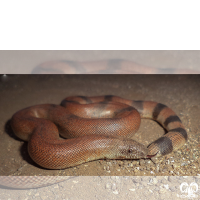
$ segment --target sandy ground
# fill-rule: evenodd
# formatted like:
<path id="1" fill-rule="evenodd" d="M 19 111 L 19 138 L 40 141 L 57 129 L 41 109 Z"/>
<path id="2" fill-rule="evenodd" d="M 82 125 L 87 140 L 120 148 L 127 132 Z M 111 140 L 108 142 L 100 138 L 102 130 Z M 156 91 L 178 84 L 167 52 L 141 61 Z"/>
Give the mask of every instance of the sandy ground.
<path id="1" fill-rule="evenodd" d="M 135 176 L 149 176 L 148 182 L 152 177 L 160 178 L 157 176 L 197 176 L 200 174 L 199 169 L 199 123 L 200 113 L 199 103 L 200 97 L 200 79 L 199 75 L 9 75 L 7 76 L 1 76 L 1 83 L 0 87 L 1 99 L 1 115 L 0 117 L 1 125 L 0 136 L 1 134 L 0 154 L 1 162 L 0 175 L 39 175 L 86 176 L 87 181 L 103 180 L 104 186 L 100 185 L 102 193 L 104 191 L 103 187 L 109 182 L 104 176 L 120 177 L 120 184 L 125 181 L 124 176 L 128 176 L 131 182 Z M 27 150 L 27 144 L 17 138 L 13 133 L 9 124 L 9 120 L 14 113 L 23 108 L 33 105 L 47 103 L 59 104 L 64 97 L 77 95 L 86 96 L 91 96 L 108 95 L 108 94 L 120 96 L 124 98 L 135 100 L 149 100 L 159 102 L 167 105 L 174 110 L 181 119 L 186 128 L 190 140 L 179 150 L 167 156 L 160 158 L 153 162 L 150 160 L 130 161 L 101 160 L 87 163 L 71 168 L 63 170 L 47 170 L 40 167 L 33 162 L 29 156 Z M 158 138 L 165 133 L 162 127 L 155 122 L 150 120 L 142 120 L 141 127 L 134 137 L 134 139 L 146 145 Z M 143 178 L 139 177 L 139 181 L 142 182 Z M 72 196 L 68 199 L 77 199 Z M 98 179 L 96 176 L 102 176 Z M 126 192 L 122 190 L 122 193 Z"/>
<path id="2" fill-rule="evenodd" d="M 194 198 L 195 193 L 197 200 L 200 196 L 199 192 L 185 193 L 181 192 L 180 187 L 183 182 L 189 185 L 184 188 L 191 189 L 190 184 L 195 183 L 200 187 L 199 176 L 199 112 L 199 76 L 170 76 L 166 75 L 150 76 L 60 76 L 12 76 L 1 76 L 0 88 L 1 114 L 0 133 L 1 137 L 0 144 L 0 175 L 68 175 L 77 176 L 64 182 L 43 188 L 27 190 L 11 190 L 0 188 L 0 199 L 121 199 L 125 198 L 130 199 L 182 199 L 184 194 L 186 198 Z M 149 160 L 133 161 L 95 161 L 73 168 L 65 170 L 49 170 L 43 169 L 38 166 L 32 161 L 27 152 L 27 144 L 15 137 L 10 128 L 8 121 L 15 112 L 25 107 L 37 104 L 46 103 L 52 103 L 59 104 L 62 99 L 68 96 L 75 95 L 104 95 L 111 94 L 120 96 L 125 98 L 139 100 L 151 100 L 163 103 L 167 105 L 173 109 L 181 119 L 188 132 L 189 138 L 189 142 L 178 151 L 173 153 L 166 157 L 161 158 L 153 163 Z M 14 74 L 31 73 L 32 69 L 41 63 L 52 60 L 90 61 L 112 59 L 121 59 L 130 60 L 143 65 L 163 69 L 167 68 L 192 69 L 199 70 L 200 51 L 0 51 L 0 73 L 5 74 Z M 163 134 L 164 130 L 155 122 L 148 120 L 143 120 L 140 129 L 134 138 L 146 145 L 153 141 Z M 79 175 L 91 175 L 89 176 L 78 176 Z"/>

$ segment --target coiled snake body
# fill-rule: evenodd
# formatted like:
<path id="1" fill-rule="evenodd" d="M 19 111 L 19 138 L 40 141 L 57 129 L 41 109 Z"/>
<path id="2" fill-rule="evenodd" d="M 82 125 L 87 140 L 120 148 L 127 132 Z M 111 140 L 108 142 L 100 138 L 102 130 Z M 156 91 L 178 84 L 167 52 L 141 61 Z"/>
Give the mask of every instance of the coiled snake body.
<path id="1" fill-rule="evenodd" d="M 60 105 L 48 104 L 38 105 L 23 109 L 14 114 L 11 120 L 11 125 L 14 132 L 19 138 L 28 141 L 28 151 L 31 157 L 36 163 L 45 168 L 54 169 L 62 169 L 78 165 L 82 163 L 94 160 L 107 158 L 108 159 L 135 159 L 166 155 L 179 148 L 187 141 L 187 134 L 184 127 L 179 118 L 171 109 L 164 105 L 159 103 L 148 101 L 135 101 L 124 99 L 116 96 L 106 95 L 108 96 L 90 97 L 79 96 L 73 97 L 69 97 L 63 100 Z M 143 145 L 138 143 L 134 140 L 130 139 L 139 128 L 141 118 L 147 118 L 156 120 L 169 132 L 151 144 L 147 148 Z M 67 139 L 60 138 L 59 134 Z"/>

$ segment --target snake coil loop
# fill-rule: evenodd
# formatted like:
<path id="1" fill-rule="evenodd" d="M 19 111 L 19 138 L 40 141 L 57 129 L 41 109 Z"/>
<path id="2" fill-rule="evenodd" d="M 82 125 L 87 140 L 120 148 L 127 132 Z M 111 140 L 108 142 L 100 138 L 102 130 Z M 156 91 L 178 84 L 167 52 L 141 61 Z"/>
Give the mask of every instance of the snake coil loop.
<path id="1" fill-rule="evenodd" d="M 180 119 L 171 109 L 164 105 L 159 103 L 148 101 L 135 101 L 124 99 L 116 96 L 109 95 L 105 96 L 92 97 L 78 96 L 65 98 L 61 103 L 61 105 L 47 104 L 32 106 L 19 111 L 12 116 L 11 125 L 14 132 L 18 137 L 28 142 L 28 151 L 30 156 L 36 163 L 45 168 L 54 169 L 62 169 L 78 165 L 90 161 L 100 159 L 133 159 L 148 158 L 154 156 L 162 156 L 168 154 L 182 146 L 187 140 L 187 134 L 183 125 Z M 156 120 L 169 132 L 148 146 L 148 148 L 130 138 L 136 133 L 140 125 L 141 118 L 147 118 Z M 59 138 L 59 134 L 63 137 L 68 139 Z"/>

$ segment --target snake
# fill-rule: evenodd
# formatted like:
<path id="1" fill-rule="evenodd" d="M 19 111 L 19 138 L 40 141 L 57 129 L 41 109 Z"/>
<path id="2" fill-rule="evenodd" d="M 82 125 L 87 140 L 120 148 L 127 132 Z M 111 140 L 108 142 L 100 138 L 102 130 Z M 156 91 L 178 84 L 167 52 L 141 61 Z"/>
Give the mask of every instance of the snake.
<path id="1" fill-rule="evenodd" d="M 120 59 L 111 59 L 107 60 L 94 61 L 80 62 L 67 60 L 63 60 L 51 61 L 45 62 L 37 66 L 32 70 L 32 74 L 198 74 L 199 72 L 200 71 L 190 69 L 186 69 L 166 68 L 158 68 L 146 66 L 131 61 Z"/>
<path id="2" fill-rule="evenodd" d="M 125 99 L 117 96 L 109 95 L 92 97 L 82 96 L 74 96 L 68 97 L 61 101 L 60 105 L 52 104 L 44 104 L 32 106 L 23 109 L 15 113 L 11 119 L 11 126 L 16 136 L 25 141 L 28 141 L 28 151 L 30 156 L 36 163 L 42 167 L 50 169 L 63 169 L 79 165 L 86 162 L 102 159 L 134 159 L 158 157 L 169 154 L 173 151 L 178 149 L 186 143 L 188 136 L 183 124 L 180 119 L 173 110 L 163 104 L 152 101 L 138 101 Z M 55 176 L 51 177 L 35 177 L 29 176 L 25 177 L 17 176 L 2 176 L 0 179 L 0 184 L 8 187 L 21 188 L 19 189 L 42 187 L 66 180 L 69 177 L 59 177 Z M 161 124 L 167 133 L 146 147 L 130 138 L 138 131 L 140 125 L 141 119 L 151 119 L 156 121 Z"/>
<path id="3" fill-rule="evenodd" d="M 151 101 L 134 101 L 111 95 L 88 97 L 84 96 L 74 96 L 65 98 L 60 105 L 52 104 L 44 104 L 32 106 L 21 110 L 14 114 L 11 120 L 11 126 L 16 136 L 28 142 L 28 152 L 33 161 L 44 168 L 53 169 L 63 169 L 76 166 L 86 162 L 102 159 L 137 159 L 164 156 L 181 147 L 187 140 L 187 133 L 180 119 L 173 110 L 163 104 L 158 103 Z M 147 118 L 155 120 L 163 126 L 168 132 L 168 133 L 156 140 L 147 147 L 131 139 L 134 134 L 138 131 L 140 124 L 142 118 Z"/>

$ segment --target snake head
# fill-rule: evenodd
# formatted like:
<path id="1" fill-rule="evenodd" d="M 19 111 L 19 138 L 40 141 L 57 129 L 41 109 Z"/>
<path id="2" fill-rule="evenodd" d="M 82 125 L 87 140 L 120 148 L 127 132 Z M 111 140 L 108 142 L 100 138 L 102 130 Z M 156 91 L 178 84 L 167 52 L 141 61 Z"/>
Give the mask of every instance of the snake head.
<path id="1" fill-rule="evenodd" d="M 118 146 L 119 152 L 118 150 L 119 154 L 118 155 L 119 159 L 133 159 L 148 158 L 148 149 L 143 145 L 131 139 L 124 139 L 121 145 Z"/>

